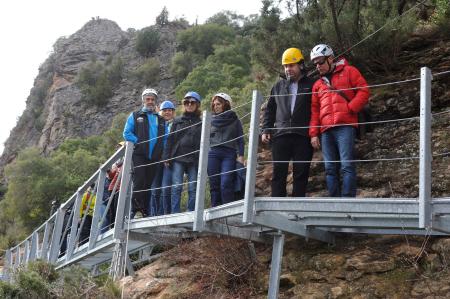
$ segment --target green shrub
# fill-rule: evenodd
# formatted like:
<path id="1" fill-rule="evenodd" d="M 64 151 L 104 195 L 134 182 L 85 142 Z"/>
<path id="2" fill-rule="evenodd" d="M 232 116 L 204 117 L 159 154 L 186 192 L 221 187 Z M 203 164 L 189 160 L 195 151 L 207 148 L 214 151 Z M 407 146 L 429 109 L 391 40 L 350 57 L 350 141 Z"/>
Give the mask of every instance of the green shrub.
<path id="1" fill-rule="evenodd" d="M 201 55 L 188 52 L 177 52 L 173 57 L 171 61 L 171 72 L 174 77 L 177 84 L 184 80 L 191 71 L 204 60 Z"/>
<path id="2" fill-rule="evenodd" d="M 51 298 L 50 288 L 49 284 L 36 272 L 29 270 L 25 268 L 21 268 L 15 275 L 14 279 L 19 289 L 19 293 L 17 297 L 20 298 L 33 298 L 37 299 L 46 298 Z"/>
<path id="3" fill-rule="evenodd" d="M 136 43 L 136 51 L 140 54 L 145 57 L 148 57 L 158 49 L 160 42 L 160 35 L 158 31 L 152 28 L 144 28 L 138 33 Z"/>
<path id="4" fill-rule="evenodd" d="M 145 85 L 151 85 L 156 84 L 159 80 L 160 64 L 157 58 L 150 58 L 145 61 L 146 62 L 139 67 L 138 67 L 134 73 L 135 76 Z"/>
<path id="5" fill-rule="evenodd" d="M 183 31 L 179 32 L 177 35 L 177 40 L 179 44 L 179 50 L 184 51 L 188 51 L 192 53 L 200 55 L 204 58 L 212 54 L 214 50 L 214 46 L 220 44 L 226 44 L 234 39 L 235 33 L 231 27 L 210 23 L 211 24 L 206 24 L 192 27 Z"/>
<path id="6" fill-rule="evenodd" d="M 120 58 L 113 58 L 110 63 L 104 63 L 93 61 L 85 67 L 81 69 L 80 73 L 78 74 L 77 83 L 83 95 L 82 100 L 88 103 L 92 103 L 98 106 L 106 104 L 108 98 L 112 97 L 114 93 L 114 87 L 119 84 L 122 79 L 123 63 Z"/>
<path id="7" fill-rule="evenodd" d="M 19 289 L 17 285 L 6 282 L 0 280 L 0 298 L 10 299 L 14 298 L 18 298 L 17 297 L 19 293 Z"/>

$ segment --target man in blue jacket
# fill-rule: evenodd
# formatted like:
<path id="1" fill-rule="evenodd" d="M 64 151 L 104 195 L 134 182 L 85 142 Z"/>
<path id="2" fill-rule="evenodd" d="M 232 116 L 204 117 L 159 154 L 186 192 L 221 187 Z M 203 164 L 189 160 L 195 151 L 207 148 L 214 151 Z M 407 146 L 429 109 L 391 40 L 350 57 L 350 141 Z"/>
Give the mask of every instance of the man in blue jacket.
<path id="1" fill-rule="evenodd" d="M 157 91 L 151 88 L 143 90 L 141 97 L 142 101 L 142 108 L 135 112 L 131 113 L 126 122 L 124 129 L 123 136 L 125 140 L 134 143 L 133 159 L 133 187 L 134 187 L 132 199 L 132 215 L 134 216 L 136 212 L 140 211 L 143 217 L 148 216 L 151 184 L 156 172 L 157 164 L 149 165 L 160 160 L 162 154 L 165 130 L 165 120 L 157 113 L 156 109 Z"/>

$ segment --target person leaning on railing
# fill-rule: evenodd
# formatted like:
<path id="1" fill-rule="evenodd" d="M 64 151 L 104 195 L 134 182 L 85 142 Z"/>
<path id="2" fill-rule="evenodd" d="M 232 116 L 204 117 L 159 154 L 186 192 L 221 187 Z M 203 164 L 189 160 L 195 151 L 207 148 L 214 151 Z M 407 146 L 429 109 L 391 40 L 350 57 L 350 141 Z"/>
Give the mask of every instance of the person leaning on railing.
<path id="1" fill-rule="evenodd" d="M 311 119 L 309 132 L 312 146 L 318 150 L 321 146 L 325 165 L 326 181 L 329 197 L 355 197 L 357 188 L 356 183 L 356 169 L 352 161 L 354 157 L 354 147 L 358 118 L 358 114 L 368 102 L 369 92 L 366 81 L 357 68 L 350 66 L 344 58 L 335 61 L 333 50 L 325 43 L 314 46 L 311 52 L 311 59 L 321 77 L 314 83 L 311 110 Z M 340 182 L 340 175 L 342 180 L 342 188 Z"/>
<path id="2" fill-rule="evenodd" d="M 226 173 L 237 169 L 237 162 L 244 165 L 244 143 L 242 123 L 235 112 L 231 110 L 232 100 L 228 94 L 224 93 L 218 93 L 212 97 L 211 108 L 213 114 L 211 126 L 210 141 L 211 147 L 208 156 L 208 173 L 210 185 L 211 203 L 213 207 L 234 201 L 235 199 L 235 188 L 236 172 Z"/>
<path id="3" fill-rule="evenodd" d="M 133 184 L 132 207 L 132 219 L 138 211 L 145 217 L 148 215 L 150 194 L 149 190 L 156 172 L 156 164 L 148 165 L 155 162 L 160 161 L 163 149 L 163 137 L 165 133 L 165 121 L 156 111 L 155 107 L 158 94 L 156 90 L 150 88 L 144 90 L 141 95 L 142 107 L 141 109 L 130 114 L 126 122 L 124 129 L 123 136 L 125 140 L 134 143 L 134 149 L 132 158 L 133 162 Z"/>

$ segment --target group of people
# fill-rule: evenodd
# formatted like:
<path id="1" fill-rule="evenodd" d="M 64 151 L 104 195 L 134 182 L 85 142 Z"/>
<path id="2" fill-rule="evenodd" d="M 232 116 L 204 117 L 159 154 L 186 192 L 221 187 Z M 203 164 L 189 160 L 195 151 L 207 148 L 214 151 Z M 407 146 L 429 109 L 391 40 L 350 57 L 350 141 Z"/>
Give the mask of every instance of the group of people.
<path id="1" fill-rule="evenodd" d="M 368 102 L 369 92 L 366 81 L 357 68 L 349 65 L 345 58 L 336 59 L 333 51 L 328 45 L 320 44 L 312 48 L 310 58 L 320 76 L 316 81 L 306 74 L 304 56 L 299 48 L 289 48 L 283 53 L 282 60 L 285 76 L 273 86 L 265 111 L 262 126 L 262 142 L 271 144 L 273 163 L 273 171 L 271 188 L 273 197 L 287 197 L 286 184 L 289 162 L 293 162 L 293 198 L 306 196 L 310 165 L 314 150 L 321 149 L 325 163 L 326 184 L 330 197 L 356 197 L 356 172 L 353 160 L 358 114 Z M 123 138 L 134 144 L 133 160 L 133 179 L 132 214 L 140 213 L 142 217 L 160 215 L 180 212 L 181 195 L 184 184 L 188 186 L 187 211 L 195 210 L 196 187 L 201 131 L 201 96 L 195 91 L 188 91 L 182 100 L 183 108 L 182 115 L 175 118 L 175 107 L 172 101 L 166 100 L 157 108 L 158 93 L 154 88 L 144 89 L 141 96 L 142 108 L 129 115 L 124 128 Z M 212 207 L 235 201 L 236 170 L 244 166 L 244 143 L 242 123 L 232 109 L 232 99 L 227 93 L 217 93 L 211 99 L 210 106 L 213 116 L 211 125 L 210 146 L 208 157 L 208 171 Z M 186 173 L 188 182 L 183 182 Z"/>
<path id="2" fill-rule="evenodd" d="M 289 160 L 293 160 L 293 197 L 304 197 L 306 193 L 310 167 L 313 151 L 321 149 L 324 158 L 327 190 L 330 197 L 355 197 L 357 188 L 356 179 L 356 171 L 354 163 L 354 148 L 358 118 L 358 114 L 368 102 L 369 92 L 366 81 L 357 68 L 349 65 L 345 58 L 337 59 L 331 47 L 325 44 L 320 44 L 313 47 L 310 54 L 310 58 L 319 74 L 320 78 L 316 80 L 309 78 L 305 71 L 305 60 L 300 48 L 289 48 L 283 53 L 282 62 L 286 77 L 275 84 L 272 89 L 264 115 L 262 139 L 262 143 L 271 143 L 272 147 L 273 168 L 272 185 L 272 197 L 287 197 L 286 186 Z"/>
<path id="3" fill-rule="evenodd" d="M 134 149 L 132 158 L 133 164 L 132 218 L 139 212 L 142 217 L 162 215 L 181 212 L 181 198 L 183 186 L 187 185 L 188 194 L 187 203 L 187 210 L 192 212 L 195 208 L 196 188 L 201 132 L 201 96 L 196 91 L 188 91 L 183 98 L 183 110 L 181 116 L 175 117 L 175 107 L 172 101 L 168 100 L 164 101 L 157 108 L 158 92 L 154 89 L 150 88 L 144 90 L 141 95 L 142 107 L 128 116 L 124 129 L 123 136 L 125 140 L 134 143 Z M 232 98 L 227 93 L 216 93 L 211 100 L 211 108 L 213 115 L 210 138 L 211 146 L 208 157 L 208 174 L 210 178 L 211 206 L 217 206 L 235 200 L 235 186 L 236 174 L 231 171 L 244 164 L 244 143 L 242 123 L 232 109 Z M 184 183 L 185 174 L 188 182 Z"/>

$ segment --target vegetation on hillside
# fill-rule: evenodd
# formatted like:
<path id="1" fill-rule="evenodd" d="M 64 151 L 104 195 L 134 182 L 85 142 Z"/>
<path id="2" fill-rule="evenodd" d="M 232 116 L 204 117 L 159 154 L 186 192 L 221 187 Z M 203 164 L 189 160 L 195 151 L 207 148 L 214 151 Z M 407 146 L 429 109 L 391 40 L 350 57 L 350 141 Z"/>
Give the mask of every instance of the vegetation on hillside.
<path id="1" fill-rule="evenodd" d="M 100 136 L 94 136 L 84 139 L 79 138 L 66 140 L 57 150 L 48 156 L 43 156 L 38 148 L 27 148 L 20 152 L 15 162 L 6 166 L 5 175 L 8 182 L 8 188 L 4 198 L 0 203 L 0 248 L 7 248 L 23 238 L 50 216 L 52 201 L 56 201 L 58 205 L 68 199 L 77 189 L 113 152 L 118 141 L 122 140 L 121 134 L 126 115 L 121 113 L 113 120 L 111 128 Z"/>
<path id="2" fill-rule="evenodd" d="M 100 279 L 95 279 L 89 275 L 88 271 L 80 267 L 70 267 L 57 272 L 53 265 L 41 261 L 29 262 L 26 267 L 20 268 L 12 274 L 13 278 L 11 283 L 0 281 L 0 298 L 18 299 L 25 298 L 50 298 L 54 299 L 61 298 L 102 298 L 107 299 L 120 298 L 121 293 L 119 288 L 115 284 L 109 280 L 104 281 Z"/>
<path id="3" fill-rule="evenodd" d="M 82 93 L 82 98 L 84 102 L 90 105 L 104 106 L 109 98 L 114 94 L 115 87 L 119 84 L 122 79 L 123 66 L 123 62 L 120 57 L 111 57 L 105 63 L 94 60 L 84 68 L 80 70 L 77 79 L 77 83 Z"/>

